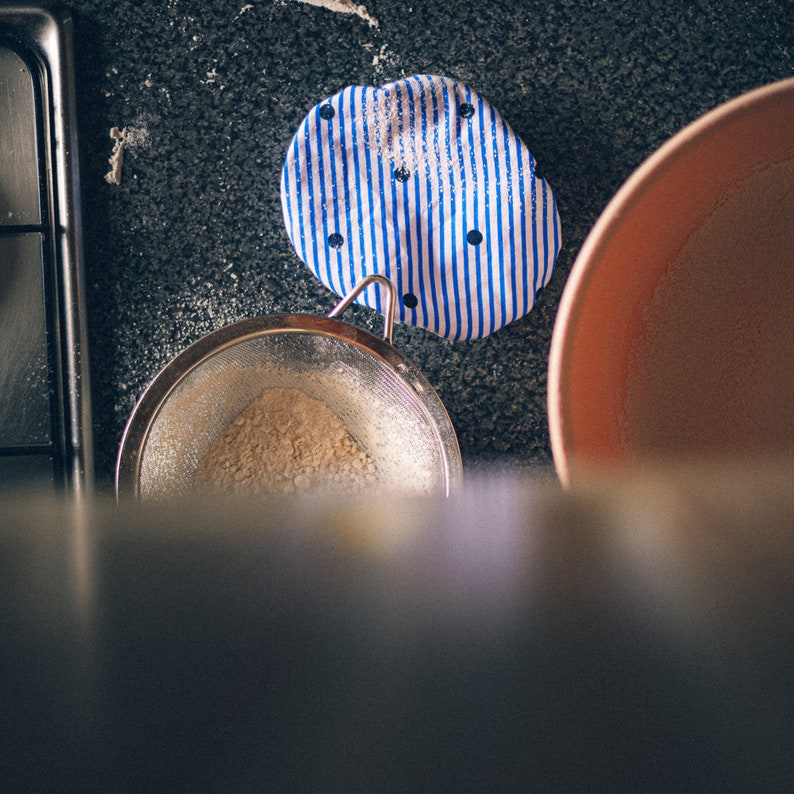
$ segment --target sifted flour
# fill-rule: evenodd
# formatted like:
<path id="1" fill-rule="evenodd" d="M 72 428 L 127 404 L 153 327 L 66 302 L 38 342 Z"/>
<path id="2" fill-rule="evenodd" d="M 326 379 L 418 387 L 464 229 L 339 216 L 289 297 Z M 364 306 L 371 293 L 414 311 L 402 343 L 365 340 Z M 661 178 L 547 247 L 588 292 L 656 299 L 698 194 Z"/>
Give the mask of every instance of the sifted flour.
<path id="1" fill-rule="evenodd" d="M 269 388 L 234 420 L 209 449 L 198 468 L 196 479 L 197 489 L 230 494 L 282 494 L 305 493 L 325 489 L 354 492 L 378 480 L 373 460 L 351 437 L 339 418 L 323 403 L 294 388 Z"/>

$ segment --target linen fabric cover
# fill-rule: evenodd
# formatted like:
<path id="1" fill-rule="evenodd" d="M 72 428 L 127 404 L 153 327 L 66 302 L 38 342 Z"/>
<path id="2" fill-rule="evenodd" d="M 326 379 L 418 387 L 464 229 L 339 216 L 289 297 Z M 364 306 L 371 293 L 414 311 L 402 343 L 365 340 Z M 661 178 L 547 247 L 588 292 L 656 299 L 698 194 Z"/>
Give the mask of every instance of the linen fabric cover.
<path id="1" fill-rule="evenodd" d="M 281 198 L 286 230 L 298 255 L 324 285 L 343 297 L 365 276 L 375 273 L 389 277 L 399 292 L 396 319 L 457 341 L 484 337 L 530 312 L 538 292 L 550 279 L 561 244 L 560 222 L 554 194 L 547 182 L 536 173 L 535 158 L 493 106 L 479 94 L 459 81 L 441 76 L 417 75 L 379 87 L 350 86 L 317 104 L 302 121 L 288 148 L 281 177 Z M 376 290 L 367 290 L 356 301 L 380 310 L 381 298 Z"/>

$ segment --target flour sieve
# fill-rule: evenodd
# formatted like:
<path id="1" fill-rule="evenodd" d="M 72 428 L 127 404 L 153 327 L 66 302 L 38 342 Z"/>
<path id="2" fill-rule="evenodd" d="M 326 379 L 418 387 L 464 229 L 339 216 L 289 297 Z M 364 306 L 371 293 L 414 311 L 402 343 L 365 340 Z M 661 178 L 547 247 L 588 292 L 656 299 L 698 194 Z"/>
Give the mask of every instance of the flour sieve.
<path id="1" fill-rule="evenodd" d="M 395 286 L 382 275 L 366 276 L 326 317 L 297 314 L 272 315 L 243 320 L 204 336 L 176 356 L 154 379 L 136 404 L 123 434 L 116 469 L 116 490 L 119 498 L 132 496 L 145 500 L 184 496 L 196 492 L 196 473 L 212 444 L 248 406 L 268 389 L 295 389 L 322 403 L 339 418 L 349 434 L 374 463 L 378 488 L 415 493 L 448 494 L 463 477 L 457 437 L 440 398 L 421 372 L 391 346 L 395 298 Z M 383 339 L 337 318 L 365 288 L 376 283 L 386 290 Z"/>

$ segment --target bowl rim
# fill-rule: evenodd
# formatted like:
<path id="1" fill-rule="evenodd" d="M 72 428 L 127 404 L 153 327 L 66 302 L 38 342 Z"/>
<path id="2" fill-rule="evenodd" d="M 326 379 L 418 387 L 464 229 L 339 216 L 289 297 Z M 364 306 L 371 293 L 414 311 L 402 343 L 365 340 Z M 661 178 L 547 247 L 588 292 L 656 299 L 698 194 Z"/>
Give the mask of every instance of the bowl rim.
<path id="1" fill-rule="evenodd" d="M 581 309 L 581 302 L 594 275 L 594 264 L 609 246 L 625 217 L 644 198 L 661 176 L 669 170 L 677 159 L 704 139 L 755 110 L 760 105 L 765 105 L 794 92 L 794 77 L 788 77 L 747 91 L 716 106 L 688 124 L 661 145 L 634 170 L 606 205 L 588 234 L 575 258 L 561 296 L 551 336 L 547 380 L 547 407 L 551 450 L 558 478 L 565 488 L 570 486 L 573 474 L 572 443 L 568 410 L 564 397 L 570 377 L 569 363 L 572 353 L 573 329 Z"/>

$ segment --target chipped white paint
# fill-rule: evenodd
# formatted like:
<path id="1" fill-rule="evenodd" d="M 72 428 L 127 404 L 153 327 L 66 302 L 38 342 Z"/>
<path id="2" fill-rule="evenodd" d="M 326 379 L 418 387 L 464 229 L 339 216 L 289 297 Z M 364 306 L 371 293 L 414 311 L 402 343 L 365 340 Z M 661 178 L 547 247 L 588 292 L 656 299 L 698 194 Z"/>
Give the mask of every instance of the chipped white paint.
<path id="1" fill-rule="evenodd" d="M 121 176 L 124 150 L 127 142 L 127 132 L 126 128 L 120 130 L 118 127 L 113 127 L 110 131 L 110 138 L 114 140 L 114 146 L 111 156 L 108 161 L 112 169 L 105 174 L 105 180 L 110 184 L 120 185 L 121 181 Z"/>
<path id="2" fill-rule="evenodd" d="M 372 27 L 378 27 L 378 21 L 370 16 L 364 6 L 355 4 L 352 0 L 299 0 L 297 1 L 324 8 L 337 12 L 348 14 L 354 14 L 365 20 Z"/>

